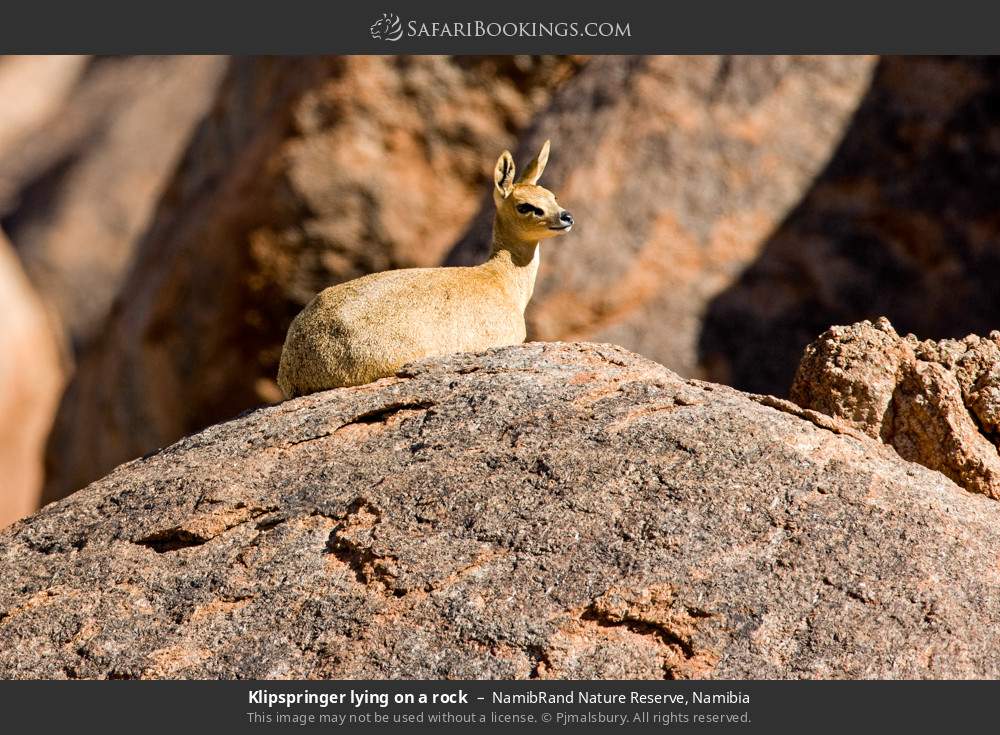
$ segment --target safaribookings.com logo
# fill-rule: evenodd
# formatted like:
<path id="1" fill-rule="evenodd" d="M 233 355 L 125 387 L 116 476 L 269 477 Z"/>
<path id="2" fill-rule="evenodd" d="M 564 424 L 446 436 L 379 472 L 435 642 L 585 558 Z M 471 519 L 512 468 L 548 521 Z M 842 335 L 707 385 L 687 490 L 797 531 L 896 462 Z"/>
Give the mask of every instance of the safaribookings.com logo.
<path id="1" fill-rule="evenodd" d="M 399 16 L 391 13 L 383 13 L 381 18 L 371 25 L 370 30 L 372 38 L 377 40 L 396 41 L 402 37 L 403 33 L 402 25 Z"/>
<path id="2" fill-rule="evenodd" d="M 404 25 L 399 16 L 393 13 L 383 13 L 381 17 L 369 27 L 372 39 L 395 42 L 405 36 L 409 38 L 435 38 L 439 37 L 460 38 L 506 37 L 511 38 L 567 38 L 584 37 L 599 38 L 612 37 L 616 38 L 631 37 L 630 23 L 621 21 L 585 22 L 572 21 L 530 22 L 487 22 L 479 20 L 474 21 L 426 22 L 411 20 Z"/>

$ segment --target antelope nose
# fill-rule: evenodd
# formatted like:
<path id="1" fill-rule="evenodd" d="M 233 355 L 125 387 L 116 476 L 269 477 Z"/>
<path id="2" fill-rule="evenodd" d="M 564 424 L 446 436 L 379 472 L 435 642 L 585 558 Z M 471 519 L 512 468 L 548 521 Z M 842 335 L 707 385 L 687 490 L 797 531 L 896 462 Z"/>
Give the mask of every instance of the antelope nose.
<path id="1" fill-rule="evenodd" d="M 560 221 L 566 224 L 566 225 L 570 225 L 574 224 L 574 220 L 572 215 L 567 211 L 563 210 L 560 215 Z"/>

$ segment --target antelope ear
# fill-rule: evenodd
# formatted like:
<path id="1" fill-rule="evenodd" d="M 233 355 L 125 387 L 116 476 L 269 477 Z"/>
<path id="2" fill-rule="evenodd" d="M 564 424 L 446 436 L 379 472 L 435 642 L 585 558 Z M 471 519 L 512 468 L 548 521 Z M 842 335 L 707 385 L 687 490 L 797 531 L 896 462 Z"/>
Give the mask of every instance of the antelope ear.
<path id="1" fill-rule="evenodd" d="M 498 159 L 495 167 L 494 176 L 496 191 L 502 198 L 506 198 L 512 191 L 514 180 L 515 166 L 513 158 L 509 151 L 504 150 Z"/>
<path id="2" fill-rule="evenodd" d="M 549 156 L 550 146 L 550 141 L 546 140 L 536 158 L 531 161 L 526 168 L 524 173 L 519 180 L 519 183 L 536 184 L 540 178 L 545 168 Z"/>

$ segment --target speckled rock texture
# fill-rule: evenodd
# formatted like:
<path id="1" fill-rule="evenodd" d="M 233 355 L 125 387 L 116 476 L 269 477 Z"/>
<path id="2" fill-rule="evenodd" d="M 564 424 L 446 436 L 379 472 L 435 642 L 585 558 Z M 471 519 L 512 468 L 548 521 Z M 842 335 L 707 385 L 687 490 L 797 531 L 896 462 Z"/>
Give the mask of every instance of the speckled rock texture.
<path id="1" fill-rule="evenodd" d="M 674 678 L 693 677 L 1000 677 L 1000 503 L 966 492 L 938 473 L 900 459 L 891 449 L 846 424 L 782 401 L 688 379 L 615 346 L 589 344 L 531 344 L 409 365 L 398 376 L 360 387 L 320 393 L 250 413 L 120 467 L 98 482 L 0 533 L 0 677 L 575 677 Z"/>
<path id="2" fill-rule="evenodd" d="M 1000 331 L 991 332 L 988 337 L 970 335 L 961 340 L 921 341 L 911 334 L 902 339 L 886 318 L 830 328 L 806 349 L 791 389 L 791 399 L 803 407 L 845 420 L 854 427 L 893 446 L 902 457 L 942 472 L 968 490 L 1000 499 Z"/>

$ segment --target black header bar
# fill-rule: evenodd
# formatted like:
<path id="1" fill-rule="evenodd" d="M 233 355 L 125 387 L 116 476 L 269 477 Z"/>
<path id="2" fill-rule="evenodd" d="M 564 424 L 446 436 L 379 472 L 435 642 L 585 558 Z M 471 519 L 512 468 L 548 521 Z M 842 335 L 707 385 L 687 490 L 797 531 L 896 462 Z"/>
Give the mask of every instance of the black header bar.
<path id="1" fill-rule="evenodd" d="M 7 3 L 0 14 L 0 53 L 143 53 L 336 54 L 705 53 L 987 53 L 1000 51 L 1000 4 L 959 1 L 938 4 L 844 0 L 835 3 L 728 0 L 604 0 L 562 0 L 477 3 L 455 0 L 347 2 L 340 0 L 276 0 L 137 2 L 39 0 Z"/>

